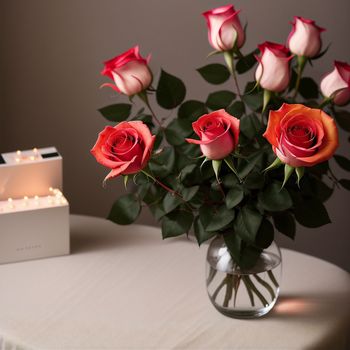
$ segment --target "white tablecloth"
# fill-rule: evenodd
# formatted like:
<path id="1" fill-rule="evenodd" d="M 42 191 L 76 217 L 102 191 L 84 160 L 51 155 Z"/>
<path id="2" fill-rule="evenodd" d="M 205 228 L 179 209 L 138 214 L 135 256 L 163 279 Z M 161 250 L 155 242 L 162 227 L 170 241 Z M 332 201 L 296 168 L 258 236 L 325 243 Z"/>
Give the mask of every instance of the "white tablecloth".
<path id="1" fill-rule="evenodd" d="M 72 254 L 68 256 L 4 265 L 0 266 L 0 349 L 67 349 L 95 350 L 122 349 L 251 349 L 325 349 L 329 350 L 346 349 L 346 335 L 349 330 L 350 275 L 336 266 L 316 258 L 288 250 L 283 250 L 283 273 L 282 292 L 278 303 L 273 311 L 263 318 L 254 320 L 241 320 L 231 319 L 218 313 L 210 303 L 205 290 L 205 263 L 206 245 L 200 247 L 184 238 L 162 241 L 159 228 L 135 225 L 123 227 L 115 225 L 105 220 L 90 217 L 72 216 Z"/>

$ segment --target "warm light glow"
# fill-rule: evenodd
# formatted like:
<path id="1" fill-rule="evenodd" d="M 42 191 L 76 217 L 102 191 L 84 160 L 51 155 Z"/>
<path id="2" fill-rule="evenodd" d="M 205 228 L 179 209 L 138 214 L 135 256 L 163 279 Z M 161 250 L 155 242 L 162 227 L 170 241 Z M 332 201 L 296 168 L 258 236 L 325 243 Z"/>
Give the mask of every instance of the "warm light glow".
<path id="1" fill-rule="evenodd" d="M 305 299 L 299 298 L 290 298 L 286 299 L 280 299 L 274 308 L 276 313 L 289 315 L 296 314 L 300 314 L 309 313 L 314 307 L 314 305 L 313 305 Z"/>
<path id="2" fill-rule="evenodd" d="M 33 148 L 33 152 L 36 153 L 38 153 L 38 149 L 37 148 Z"/>
<path id="3" fill-rule="evenodd" d="M 21 155 L 21 151 L 19 150 L 18 149 L 16 153 L 19 157 Z"/>
<path id="4" fill-rule="evenodd" d="M 36 195 L 33 197 L 24 196 L 23 198 L 19 199 L 8 198 L 8 199 L 4 201 L 0 201 L 0 213 L 5 214 L 9 212 L 13 212 L 41 208 L 45 208 L 66 205 L 70 204 L 64 197 L 61 191 L 57 189 L 50 188 L 49 190 L 53 195 L 44 196 L 40 196 Z"/>

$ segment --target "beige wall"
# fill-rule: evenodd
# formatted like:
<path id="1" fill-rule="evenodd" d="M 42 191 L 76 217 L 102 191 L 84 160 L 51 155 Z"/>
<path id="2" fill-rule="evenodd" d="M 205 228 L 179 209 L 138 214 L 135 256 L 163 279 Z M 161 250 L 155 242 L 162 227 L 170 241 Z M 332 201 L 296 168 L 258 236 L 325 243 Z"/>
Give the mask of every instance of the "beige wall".
<path id="1" fill-rule="evenodd" d="M 211 50 L 207 41 L 206 26 L 200 12 L 227 2 L 200 0 L 118 0 L 0 0 L 0 134 L 0 151 L 55 145 L 63 153 L 65 192 L 71 203 L 73 212 L 91 215 L 106 216 L 113 201 L 123 190 L 120 181 L 112 181 L 105 190 L 100 183 L 107 171 L 97 164 L 88 152 L 105 122 L 96 110 L 103 105 L 126 100 L 109 90 L 99 90 L 99 86 L 104 80 L 99 73 L 102 67 L 102 61 L 124 51 L 137 43 L 141 45 L 142 54 L 152 53 L 151 65 L 156 76 L 160 66 L 185 80 L 188 88 L 188 97 L 204 99 L 213 88 L 204 82 L 194 70 L 208 62 L 205 57 Z M 312 75 L 318 79 L 325 72 L 331 69 L 333 58 L 350 61 L 350 46 L 348 41 L 350 4 L 349 0 L 320 1 L 236 0 L 235 7 L 242 10 L 241 19 L 249 20 L 248 39 L 243 51 L 247 52 L 265 40 L 284 42 L 291 28 L 289 22 L 295 14 L 315 19 L 318 24 L 328 29 L 323 35 L 325 44 L 332 42 L 331 49 L 324 59 L 316 63 Z M 349 212 L 349 193 L 339 190 L 327 205 L 334 223 L 320 229 L 300 229 L 295 244 L 280 238 L 283 244 L 330 260 L 350 270 L 350 261 L 348 256 Z M 349 155 L 348 142 L 343 134 L 343 154 Z M 147 213 L 139 222 L 153 223 Z M 161 112 L 166 117 L 169 112 Z"/>

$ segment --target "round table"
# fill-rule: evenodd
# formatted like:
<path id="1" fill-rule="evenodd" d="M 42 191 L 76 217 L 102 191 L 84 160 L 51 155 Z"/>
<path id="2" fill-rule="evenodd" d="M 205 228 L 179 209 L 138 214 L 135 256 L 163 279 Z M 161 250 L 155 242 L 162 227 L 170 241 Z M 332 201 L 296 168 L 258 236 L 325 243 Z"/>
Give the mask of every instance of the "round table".
<path id="1" fill-rule="evenodd" d="M 98 350 L 117 349 L 267 349 L 346 349 L 349 328 L 350 280 L 348 273 L 334 265 L 316 258 L 289 250 L 282 250 L 283 260 L 283 276 L 281 296 L 273 311 L 263 318 L 254 320 L 239 320 L 226 317 L 217 312 L 210 303 L 205 289 L 205 257 L 207 246 L 199 246 L 185 237 L 162 241 L 159 228 L 137 225 L 119 226 L 103 219 L 73 215 L 71 219 L 71 255 L 47 259 L 10 264 L 0 266 L 0 349 L 94 349 Z"/>

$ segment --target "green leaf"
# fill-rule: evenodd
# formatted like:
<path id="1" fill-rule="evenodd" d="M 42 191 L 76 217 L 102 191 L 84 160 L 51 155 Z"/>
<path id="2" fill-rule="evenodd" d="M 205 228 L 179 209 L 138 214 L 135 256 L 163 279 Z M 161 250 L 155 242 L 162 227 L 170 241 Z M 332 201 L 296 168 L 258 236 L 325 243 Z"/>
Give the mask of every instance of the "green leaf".
<path id="1" fill-rule="evenodd" d="M 262 127 L 261 123 L 257 117 L 254 113 L 251 114 L 242 116 L 240 120 L 240 131 L 250 140 L 256 137 L 256 135 L 261 131 Z"/>
<path id="2" fill-rule="evenodd" d="M 268 211 L 283 211 L 291 207 L 293 204 L 292 200 L 288 192 L 285 188 L 281 188 L 280 183 L 274 182 L 268 186 L 264 191 L 259 193 L 258 198 L 259 202 L 264 209 Z"/>
<path id="3" fill-rule="evenodd" d="M 244 241 L 254 243 L 256 238 L 257 233 L 262 221 L 262 215 L 257 211 L 249 207 L 245 206 L 240 210 L 234 223 L 234 229 L 237 233 Z"/>
<path id="4" fill-rule="evenodd" d="M 224 65 L 216 63 L 212 64 L 210 64 L 202 67 L 198 69 L 197 70 L 204 79 L 208 82 L 212 84 L 221 84 L 228 80 L 230 76 L 230 73 L 228 69 Z"/>
<path id="5" fill-rule="evenodd" d="M 248 189 L 254 190 L 255 189 L 261 189 L 264 185 L 265 181 L 265 177 L 260 173 L 256 172 L 252 172 L 246 176 L 244 183 L 244 186 Z"/>
<path id="6" fill-rule="evenodd" d="M 114 122 L 120 122 L 125 120 L 130 116 L 131 110 L 131 104 L 122 103 L 118 104 L 109 105 L 98 110 L 107 120 Z"/>
<path id="7" fill-rule="evenodd" d="M 241 250 L 242 240 L 237 233 L 232 230 L 224 234 L 223 237 L 226 245 L 229 251 L 235 262 L 240 263 L 241 254 Z"/>
<path id="8" fill-rule="evenodd" d="M 259 162 L 263 155 L 263 153 L 259 152 L 256 153 L 251 155 L 246 159 L 241 159 L 237 170 L 238 170 L 239 175 L 242 179 L 246 177 L 254 168 L 258 162 Z"/>
<path id="9" fill-rule="evenodd" d="M 226 108 L 226 112 L 233 116 L 237 118 L 240 118 L 245 112 L 245 106 L 243 102 L 241 101 L 236 101 L 231 105 Z"/>
<path id="10" fill-rule="evenodd" d="M 196 217 L 194 223 L 194 229 L 195 235 L 197 239 L 199 245 L 216 235 L 216 232 L 210 232 L 205 230 L 203 225 L 201 222 L 199 217 Z"/>
<path id="11" fill-rule="evenodd" d="M 265 218 L 262 221 L 257 233 L 255 243 L 258 247 L 265 249 L 269 247 L 273 241 L 274 239 L 274 228 L 270 221 Z"/>
<path id="12" fill-rule="evenodd" d="M 181 204 L 182 204 L 182 200 L 177 196 L 169 192 L 168 191 L 163 200 L 163 206 L 165 214 L 167 214 L 175 209 Z"/>
<path id="13" fill-rule="evenodd" d="M 287 236 L 294 240 L 296 231 L 296 227 L 295 220 L 292 214 L 286 211 L 282 212 L 273 214 L 273 218 L 274 224 L 277 230 Z"/>
<path id="14" fill-rule="evenodd" d="M 345 110 L 337 110 L 335 113 L 335 118 L 340 127 L 346 131 L 350 132 L 350 112 L 349 112 Z"/>
<path id="15" fill-rule="evenodd" d="M 181 182 L 185 181 L 188 177 L 193 176 L 193 174 L 196 168 L 197 168 L 197 164 L 188 164 L 190 165 L 186 165 L 181 171 L 179 177 Z"/>
<path id="16" fill-rule="evenodd" d="M 203 102 L 195 100 L 189 100 L 181 104 L 178 111 L 178 118 L 181 119 L 185 119 L 191 122 L 195 121 L 201 116 L 208 113 L 208 110 L 206 106 Z"/>
<path id="17" fill-rule="evenodd" d="M 226 226 L 233 220 L 235 216 L 235 211 L 227 209 L 225 205 L 221 205 L 221 206 L 217 208 L 213 208 L 203 207 L 200 210 L 200 218 L 202 223 L 204 227 L 207 231 L 217 231 L 224 228 Z"/>
<path id="18" fill-rule="evenodd" d="M 340 179 L 339 182 L 342 187 L 347 190 L 350 190 L 350 180 L 346 179 Z"/>
<path id="19" fill-rule="evenodd" d="M 182 196 L 185 201 L 190 201 L 197 193 L 199 189 L 199 186 L 193 186 L 191 187 L 184 187 L 181 192 Z"/>
<path id="20" fill-rule="evenodd" d="M 186 211 L 178 210 L 167 215 L 162 218 L 162 223 L 161 227 L 163 239 L 178 236 L 185 233 L 188 233 L 192 225 L 193 217 L 192 213 Z"/>
<path id="21" fill-rule="evenodd" d="M 231 173 L 226 175 L 225 175 L 222 180 L 223 185 L 227 188 L 232 188 L 239 184 L 239 181 L 236 175 Z"/>
<path id="22" fill-rule="evenodd" d="M 318 98 L 319 92 L 317 83 L 312 79 L 308 77 L 305 77 L 301 79 L 299 88 L 299 92 L 303 98 L 308 99 Z"/>
<path id="23" fill-rule="evenodd" d="M 165 132 L 166 138 L 169 143 L 173 145 L 180 145 L 186 142 L 185 138 L 189 136 L 193 133 L 193 130 L 190 121 L 183 119 L 173 119 L 169 124 L 165 130 Z"/>
<path id="24" fill-rule="evenodd" d="M 169 175 L 173 169 L 175 164 L 175 152 L 172 146 L 167 148 L 165 148 L 162 152 L 158 154 L 153 156 L 151 160 L 148 164 L 149 167 L 152 173 L 157 177 L 163 178 Z"/>
<path id="25" fill-rule="evenodd" d="M 183 82 L 178 78 L 162 70 L 161 73 L 156 92 L 156 97 L 158 104 L 162 107 L 166 109 L 172 109 L 176 107 L 182 103 L 185 97 L 186 93 L 186 88 Z"/>
<path id="26" fill-rule="evenodd" d="M 242 97 L 243 102 L 245 102 L 253 111 L 257 111 L 261 109 L 263 105 L 263 93 L 261 92 L 257 93 L 255 93 L 244 95 Z"/>
<path id="27" fill-rule="evenodd" d="M 227 208 L 230 209 L 234 208 L 236 206 L 243 200 L 244 196 L 244 192 L 241 186 L 237 185 L 229 190 L 226 196 L 225 201 Z"/>
<path id="28" fill-rule="evenodd" d="M 139 114 L 137 115 L 131 119 L 134 120 L 138 120 L 142 121 L 149 126 L 153 126 L 154 125 L 153 123 L 152 116 L 147 114 Z"/>
<path id="29" fill-rule="evenodd" d="M 235 98 L 236 96 L 233 92 L 224 90 L 222 91 L 214 92 L 210 94 L 209 95 L 206 102 L 207 107 L 213 110 L 223 109 L 229 106 Z"/>
<path id="30" fill-rule="evenodd" d="M 107 219 L 121 225 L 127 225 L 132 223 L 136 220 L 140 213 L 141 209 L 141 205 L 137 197 L 133 194 L 128 194 L 118 198 L 113 205 Z"/>
<path id="31" fill-rule="evenodd" d="M 257 62 L 256 58 L 254 57 L 260 52 L 258 51 L 260 50 L 256 49 L 250 53 L 242 58 L 238 60 L 237 64 L 236 65 L 236 69 L 239 74 L 242 74 L 250 70 Z"/>
<path id="32" fill-rule="evenodd" d="M 339 155 L 334 155 L 334 158 L 338 165 L 343 169 L 347 171 L 350 171 L 350 160 L 343 156 Z"/>
<path id="33" fill-rule="evenodd" d="M 306 227 L 314 228 L 322 226 L 331 222 L 329 216 L 325 207 L 320 200 L 315 198 L 313 199 L 305 199 L 299 202 L 295 205 L 294 212 L 296 220 L 302 225 Z"/>
<path id="34" fill-rule="evenodd" d="M 254 267 L 262 251 L 262 249 L 254 246 L 255 245 L 248 245 L 246 246 L 245 246 L 241 253 L 241 258 L 239 263 L 240 267 L 244 269 L 248 269 Z"/>

